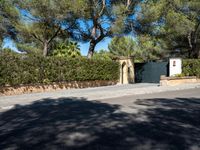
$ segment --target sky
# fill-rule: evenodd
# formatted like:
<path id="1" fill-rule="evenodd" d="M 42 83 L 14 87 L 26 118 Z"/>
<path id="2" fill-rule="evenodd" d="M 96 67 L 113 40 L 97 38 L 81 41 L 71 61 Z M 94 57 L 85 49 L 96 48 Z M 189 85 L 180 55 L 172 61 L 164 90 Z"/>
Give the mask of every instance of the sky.
<path id="1" fill-rule="evenodd" d="M 105 39 L 98 43 L 95 48 L 95 51 L 98 51 L 102 49 L 107 50 L 108 50 L 108 44 L 110 43 L 111 39 L 112 38 L 105 38 Z M 10 48 L 15 51 L 17 51 L 17 49 L 14 43 L 11 39 L 7 38 L 4 39 L 3 47 L 5 47 L 6 49 L 6 47 Z M 81 53 L 83 56 L 87 56 L 87 54 L 89 47 L 89 42 L 85 43 L 83 43 L 79 42 L 79 46 L 80 46 Z M 26 22 L 27 20 L 26 16 L 31 16 L 31 14 L 24 10 L 20 10 L 21 13 L 24 20 L 25 18 Z"/>
<path id="2" fill-rule="evenodd" d="M 103 49 L 104 50 L 108 50 L 108 44 L 110 43 L 111 39 L 112 38 L 105 38 L 105 39 L 98 43 L 95 48 L 95 51 L 98 51 Z M 80 47 L 81 53 L 83 56 L 87 56 L 88 51 L 89 47 L 89 42 L 85 43 L 82 43 L 80 42 L 78 43 Z M 13 49 L 15 51 L 17 51 L 17 49 L 14 43 L 11 39 L 7 38 L 3 40 L 5 41 L 4 42 L 3 47 L 7 47 Z M 24 10 L 20 10 L 22 15 L 23 17 L 24 15 L 24 18 L 27 22 L 26 17 L 27 16 L 31 16 L 31 14 Z"/>
<path id="3" fill-rule="evenodd" d="M 108 44 L 110 43 L 111 39 L 112 38 L 105 38 L 105 39 L 96 45 L 95 50 L 96 51 L 98 51 L 102 49 L 107 50 L 108 50 Z M 89 43 L 79 43 L 81 51 L 81 54 L 84 56 L 86 56 L 88 51 L 89 45 Z"/>
<path id="4" fill-rule="evenodd" d="M 17 51 L 17 49 L 14 43 L 11 39 L 7 38 L 5 38 L 3 42 L 3 48 L 9 48 L 15 51 Z"/>
<path id="5" fill-rule="evenodd" d="M 98 51 L 102 49 L 107 50 L 108 50 L 108 44 L 110 43 L 111 39 L 112 38 L 105 38 L 105 39 L 101 41 L 101 42 L 96 45 L 95 50 L 96 51 Z M 4 42 L 3 47 L 5 48 L 7 47 L 13 49 L 15 51 L 17 51 L 17 47 L 16 49 L 14 42 L 13 44 L 12 40 L 8 39 L 4 39 Z M 89 43 L 79 43 L 81 51 L 81 53 L 83 56 L 87 56 L 88 49 L 89 47 Z"/>
<path id="6" fill-rule="evenodd" d="M 104 50 L 108 50 L 108 45 L 111 41 L 111 38 L 105 38 L 105 39 L 98 43 L 95 48 L 95 51 L 98 51 L 103 49 Z M 84 56 L 86 56 L 89 48 L 89 43 L 81 43 L 79 42 L 80 47 L 81 51 L 81 54 Z M 16 49 L 14 42 L 13 44 L 12 40 L 9 39 L 5 39 L 4 42 L 4 47 L 7 47 L 13 49 L 15 51 L 17 51 L 17 47 Z M 29 16 L 30 18 L 31 14 L 25 10 L 21 10 L 20 9 L 22 16 L 26 17 L 23 19 L 27 19 L 26 16 Z M 141 8 L 138 6 L 137 8 L 136 6 L 137 11 L 140 11 Z M 136 15 L 131 16 L 133 17 L 132 19 L 136 18 Z M 105 27 L 107 26 L 105 25 L 104 25 Z"/>

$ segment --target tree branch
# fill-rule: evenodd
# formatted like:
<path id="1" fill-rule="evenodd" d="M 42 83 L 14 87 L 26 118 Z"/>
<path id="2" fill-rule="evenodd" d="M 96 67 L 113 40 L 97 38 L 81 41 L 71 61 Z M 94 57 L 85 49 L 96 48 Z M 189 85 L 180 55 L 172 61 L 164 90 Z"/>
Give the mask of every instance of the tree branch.
<path id="1" fill-rule="evenodd" d="M 196 45 L 198 34 L 198 29 L 200 25 L 200 22 L 198 22 L 198 23 L 195 30 L 194 35 L 194 42 Z"/>
<path id="2" fill-rule="evenodd" d="M 126 8 L 128 9 L 131 4 L 131 0 L 127 0 L 127 4 Z"/>
<path id="3" fill-rule="evenodd" d="M 191 49 L 193 48 L 191 37 L 192 32 L 191 34 L 191 32 L 189 33 L 187 39 L 188 37 L 188 42 Z"/>
<path id="4" fill-rule="evenodd" d="M 35 33 L 32 33 L 32 36 L 36 39 L 40 41 L 42 43 L 44 42 L 38 37 L 37 36 Z"/>
<path id="5" fill-rule="evenodd" d="M 98 15 L 98 16 L 102 16 L 104 10 L 106 6 L 106 0 L 102 0 L 102 8 Z"/>
<path id="6" fill-rule="evenodd" d="M 48 39 L 48 44 L 57 36 L 61 29 L 61 27 L 59 27 L 57 31 L 55 33 L 50 39 L 49 41 Z"/>
<path id="7" fill-rule="evenodd" d="M 98 28 L 100 31 L 100 35 L 104 35 L 104 31 L 101 25 L 102 24 L 98 24 Z"/>

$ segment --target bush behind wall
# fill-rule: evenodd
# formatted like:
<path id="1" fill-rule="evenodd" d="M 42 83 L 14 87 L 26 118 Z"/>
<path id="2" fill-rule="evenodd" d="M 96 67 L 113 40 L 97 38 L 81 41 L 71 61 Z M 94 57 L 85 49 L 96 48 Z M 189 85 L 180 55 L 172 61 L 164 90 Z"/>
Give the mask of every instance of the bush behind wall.
<path id="1" fill-rule="evenodd" d="M 183 60 L 183 74 L 187 76 L 198 76 L 196 77 L 200 78 L 200 59 L 187 59 Z"/>
<path id="2" fill-rule="evenodd" d="M 111 61 L 89 59 L 83 58 L 71 58 L 53 57 L 31 56 L 19 55 L 15 55 L 7 53 L 2 53 L 0 56 L 0 85 L 3 86 L 7 85 L 14 86 L 12 85 L 31 84 L 49 84 L 55 82 L 79 81 L 107 80 L 111 80 L 114 81 L 118 80 L 119 76 L 119 63 Z"/>

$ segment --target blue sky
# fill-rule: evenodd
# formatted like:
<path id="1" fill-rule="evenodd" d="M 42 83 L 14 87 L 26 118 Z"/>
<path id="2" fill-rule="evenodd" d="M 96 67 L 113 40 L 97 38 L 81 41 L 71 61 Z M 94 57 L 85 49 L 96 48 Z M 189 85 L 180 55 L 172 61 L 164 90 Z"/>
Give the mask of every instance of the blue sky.
<path id="1" fill-rule="evenodd" d="M 108 44 L 110 43 L 111 39 L 112 38 L 105 38 L 105 39 L 96 45 L 95 50 L 96 51 L 98 51 L 102 49 L 107 50 L 108 50 Z M 81 51 L 81 54 L 85 56 L 86 56 L 88 51 L 89 45 L 89 43 L 79 43 Z"/>
<path id="2" fill-rule="evenodd" d="M 16 49 L 15 45 L 12 40 L 8 39 L 10 38 L 5 38 L 3 42 L 3 47 L 5 48 L 9 48 L 15 51 L 17 51 L 17 47 Z"/>
<path id="3" fill-rule="evenodd" d="M 111 39 L 112 38 L 105 38 L 105 39 L 101 41 L 101 42 L 96 45 L 95 50 L 96 51 L 98 51 L 102 49 L 107 50 L 108 50 L 108 44 L 110 43 Z M 79 43 L 81 51 L 81 54 L 84 56 L 86 56 L 88 51 L 89 45 L 89 43 Z M 4 43 L 3 47 L 7 47 L 13 49 L 14 51 L 18 51 L 17 50 L 14 43 L 9 39 L 4 39 Z"/>
<path id="4" fill-rule="evenodd" d="M 111 39 L 112 38 L 105 38 L 105 39 L 98 43 L 95 48 L 95 51 L 98 51 L 102 49 L 107 50 L 108 50 L 108 44 L 110 43 Z M 13 49 L 15 51 L 17 51 L 17 47 L 16 49 L 14 42 L 13 44 L 13 41 L 8 38 L 5 38 L 4 41 L 4 43 L 3 47 L 7 47 Z M 89 42 L 85 43 L 81 43 L 79 42 L 80 47 L 81 51 L 81 54 L 84 56 L 86 56 L 89 48 Z M 32 17 L 30 13 L 25 10 L 20 10 L 21 13 L 23 18 L 26 22 L 28 21 L 26 17 L 27 16 Z M 84 25 L 81 21 L 81 23 L 83 26 L 84 28 Z"/>
<path id="5" fill-rule="evenodd" d="M 107 50 L 108 50 L 108 45 L 111 41 L 111 38 L 105 38 L 105 39 L 98 43 L 95 48 L 95 51 L 98 51 L 102 49 Z M 81 43 L 79 42 L 80 47 L 81 51 L 81 54 L 84 56 L 86 56 L 89 48 L 89 42 L 87 43 Z M 16 49 L 14 42 L 13 44 L 12 40 L 8 39 L 5 39 L 4 42 L 4 47 L 8 47 L 16 51 L 17 51 L 17 47 Z M 27 21 L 26 15 L 27 16 L 31 17 L 29 16 L 31 16 L 30 13 L 25 10 L 20 10 L 22 15 L 22 17 L 24 17 L 23 19 Z M 132 16 L 132 19 L 135 19 L 136 17 L 136 15 Z M 140 9 L 140 7 L 139 7 L 136 8 L 138 12 Z M 106 27 L 109 25 L 105 24 L 104 23 L 104 27 Z M 84 25 L 81 21 L 81 23 L 83 26 L 84 28 Z"/>

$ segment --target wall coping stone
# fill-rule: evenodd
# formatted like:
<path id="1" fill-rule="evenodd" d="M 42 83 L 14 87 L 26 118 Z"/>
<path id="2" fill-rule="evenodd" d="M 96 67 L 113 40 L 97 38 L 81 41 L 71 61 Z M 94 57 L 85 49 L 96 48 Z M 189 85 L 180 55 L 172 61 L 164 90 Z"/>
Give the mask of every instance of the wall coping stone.
<path id="1" fill-rule="evenodd" d="M 195 76 L 178 77 L 171 77 L 161 76 L 160 81 L 160 85 L 163 86 L 171 86 L 183 84 L 190 83 L 200 83 L 200 79 L 199 79 Z"/>
<path id="2" fill-rule="evenodd" d="M 171 77 L 161 76 L 161 78 L 159 79 L 164 80 L 175 80 L 188 79 L 197 79 L 197 77 L 195 76 L 191 76 L 177 77 L 176 76 L 174 77 L 175 76 Z"/>

